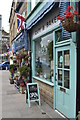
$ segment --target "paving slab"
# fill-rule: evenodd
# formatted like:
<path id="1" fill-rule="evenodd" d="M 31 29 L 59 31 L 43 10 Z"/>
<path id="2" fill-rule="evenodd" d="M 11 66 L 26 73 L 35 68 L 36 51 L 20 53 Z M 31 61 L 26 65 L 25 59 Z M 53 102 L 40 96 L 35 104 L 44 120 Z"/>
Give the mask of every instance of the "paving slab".
<path id="1" fill-rule="evenodd" d="M 62 119 L 63 117 L 51 108 L 48 104 L 43 101 L 41 101 L 41 106 L 38 105 L 37 102 L 31 102 L 31 107 L 29 108 L 28 104 L 26 102 L 26 98 L 25 94 L 23 94 L 19 93 L 15 87 L 14 88 L 14 84 L 10 84 L 9 79 L 9 71 L 0 71 L 0 78 L 2 75 L 2 94 L 1 92 L 2 98 L 2 118 L 47 118 L 45 119 L 49 118 L 47 119 L 52 118 L 50 119 L 55 118 L 60 118 Z"/>

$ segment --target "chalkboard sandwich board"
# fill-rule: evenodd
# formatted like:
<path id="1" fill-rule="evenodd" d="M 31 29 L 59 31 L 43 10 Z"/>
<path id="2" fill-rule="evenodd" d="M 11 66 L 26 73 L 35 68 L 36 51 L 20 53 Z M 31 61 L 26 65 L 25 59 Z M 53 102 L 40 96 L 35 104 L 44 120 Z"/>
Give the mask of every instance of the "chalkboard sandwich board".
<path id="1" fill-rule="evenodd" d="M 28 83 L 27 86 L 27 94 L 28 96 L 27 97 L 29 106 L 30 108 L 30 101 L 38 101 L 40 106 L 40 99 L 39 88 L 38 83 Z"/>

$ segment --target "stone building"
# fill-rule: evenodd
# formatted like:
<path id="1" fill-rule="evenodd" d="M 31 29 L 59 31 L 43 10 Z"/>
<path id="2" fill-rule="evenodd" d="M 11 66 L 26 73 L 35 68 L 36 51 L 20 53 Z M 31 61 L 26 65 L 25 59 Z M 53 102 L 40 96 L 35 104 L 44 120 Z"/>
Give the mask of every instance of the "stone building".
<path id="1" fill-rule="evenodd" d="M 9 44 L 9 33 L 8 33 L 4 30 L 2 28 L 2 54 L 9 52 L 10 45 Z M 2 56 L 2 62 L 3 62 L 9 59 L 9 56 L 4 56 L 6 55 Z"/>
<path id="2" fill-rule="evenodd" d="M 26 3 L 25 0 L 22 2 L 17 2 L 19 1 L 14 2 L 14 0 L 13 0 L 12 4 L 11 9 L 9 20 L 10 24 L 10 47 L 12 44 L 12 42 L 14 38 L 18 35 L 17 28 L 17 17 L 15 11 L 15 10 L 20 14 L 25 17 L 27 16 L 27 7 L 26 9 L 27 5 L 27 1 Z"/>

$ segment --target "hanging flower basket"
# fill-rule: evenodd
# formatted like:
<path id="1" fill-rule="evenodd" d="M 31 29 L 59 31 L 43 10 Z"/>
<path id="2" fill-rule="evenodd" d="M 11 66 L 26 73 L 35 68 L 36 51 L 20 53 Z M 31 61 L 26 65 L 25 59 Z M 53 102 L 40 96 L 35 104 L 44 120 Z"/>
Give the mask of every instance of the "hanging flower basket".
<path id="1" fill-rule="evenodd" d="M 58 16 L 57 19 L 58 21 L 60 19 L 62 26 L 66 31 L 73 32 L 79 30 L 80 30 L 80 19 L 79 21 L 80 17 L 80 16 L 76 10 L 73 11 L 73 7 L 72 6 L 68 6 L 68 11 L 67 9 L 65 13 L 64 11 L 64 17 L 62 17 Z M 74 21 L 74 19 L 75 19 L 75 20 Z"/>
<path id="2" fill-rule="evenodd" d="M 79 30 L 80 30 L 80 22 L 75 22 L 72 17 L 68 18 L 67 18 L 61 21 L 62 26 L 66 31 L 73 32 Z"/>

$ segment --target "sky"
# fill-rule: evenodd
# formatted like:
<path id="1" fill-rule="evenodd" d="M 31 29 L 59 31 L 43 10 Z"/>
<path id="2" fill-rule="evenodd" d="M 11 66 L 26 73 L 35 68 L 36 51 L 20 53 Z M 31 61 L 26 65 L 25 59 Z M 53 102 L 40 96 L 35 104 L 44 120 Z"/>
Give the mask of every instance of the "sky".
<path id="1" fill-rule="evenodd" d="M 0 15 L 2 15 L 2 25 L 3 29 L 7 32 L 9 32 L 9 19 L 10 13 L 12 2 L 12 0 L 0 0 Z"/>

